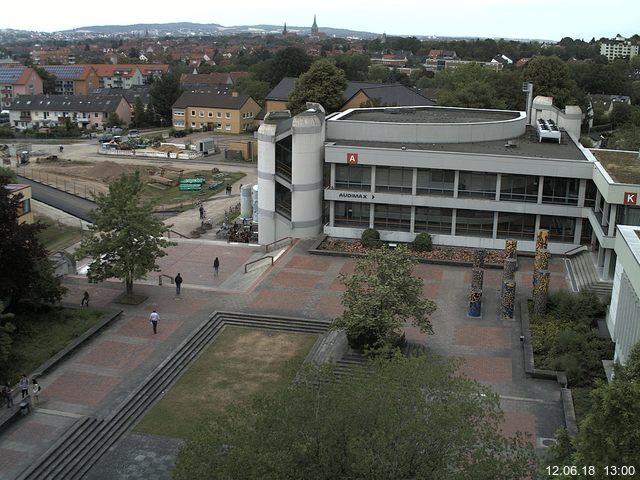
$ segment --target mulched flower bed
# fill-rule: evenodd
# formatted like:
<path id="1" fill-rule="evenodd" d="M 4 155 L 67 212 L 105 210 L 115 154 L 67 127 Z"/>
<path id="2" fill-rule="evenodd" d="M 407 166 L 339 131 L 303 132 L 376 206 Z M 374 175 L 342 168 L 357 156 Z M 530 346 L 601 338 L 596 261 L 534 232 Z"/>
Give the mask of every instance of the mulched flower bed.
<path id="1" fill-rule="evenodd" d="M 472 248 L 458 247 L 447 247 L 434 245 L 432 251 L 428 252 L 414 252 L 415 256 L 421 259 L 447 262 L 448 261 L 458 263 L 473 263 L 476 249 Z M 317 247 L 317 250 L 334 251 L 353 254 L 364 254 L 367 250 L 359 240 L 347 240 L 341 239 L 327 238 Z M 505 256 L 505 252 L 501 250 L 490 250 L 486 249 L 485 263 L 492 264 L 503 264 Z"/>

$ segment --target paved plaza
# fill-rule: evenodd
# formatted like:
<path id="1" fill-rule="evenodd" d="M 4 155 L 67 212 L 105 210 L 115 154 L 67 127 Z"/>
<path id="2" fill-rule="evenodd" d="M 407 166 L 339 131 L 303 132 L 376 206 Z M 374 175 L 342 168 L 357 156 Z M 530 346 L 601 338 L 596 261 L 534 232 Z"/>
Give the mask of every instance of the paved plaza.
<path id="1" fill-rule="evenodd" d="M 116 305 L 113 300 L 124 291 L 122 283 L 113 281 L 90 285 L 83 276 L 69 276 L 64 280 L 68 290 L 64 302 L 79 305 L 84 290 L 90 291 L 91 305 L 124 310 L 119 318 L 51 372 L 39 379 L 43 389 L 39 406 L 0 435 L 0 480 L 12 479 L 37 458 L 79 418 L 85 416 L 106 417 L 192 332 L 216 311 L 225 311 L 292 316 L 313 319 L 332 319 L 342 311 L 341 298 L 343 287 L 336 276 L 353 271 L 353 259 L 309 254 L 313 241 L 301 241 L 276 254 L 276 263 L 244 272 L 245 264 L 265 256 L 261 247 L 203 240 L 181 240 L 167 250 L 168 255 L 159 260 L 162 272 L 150 274 L 146 280 L 135 285 L 134 291 L 149 296 L 140 306 Z M 559 386 L 556 382 L 526 378 L 524 371 L 519 321 L 501 320 L 499 314 L 500 270 L 485 270 L 482 318 L 474 319 L 467 317 L 467 301 L 471 280 L 471 267 L 420 264 L 415 270 L 424 280 L 424 294 L 436 301 L 438 308 L 432 318 L 435 335 L 427 337 L 408 324 L 406 328 L 407 339 L 425 344 L 435 352 L 464 359 L 462 372 L 491 387 L 499 394 L 505 415 L 504 432 L 527 431 L 538 448 L 564 422 Z M 93 480 L 147 478 L 168 479 L 174 456 L 181 443 L 177 440 L 130 433 L 91 470 L 88 477 Z M 531 296 L 532 258 L 522 258 L 516 276 L 518 297 L 523 299 Z M 552 289 L 568 289 L 561 259 L 553 258 L 550 264 Z M 165 276 L 162 285 L 158 285 L 158 275 L 175 276 L 179 271 L 184 279 L 181 295 L 176 295 L 175 288 Z M 158 334 L 154 335 L 147 318 L 154 307 L 160 314 Z M 219 277 L 214 277 L 212 265 L 216 256 L 221 262 Z"/>

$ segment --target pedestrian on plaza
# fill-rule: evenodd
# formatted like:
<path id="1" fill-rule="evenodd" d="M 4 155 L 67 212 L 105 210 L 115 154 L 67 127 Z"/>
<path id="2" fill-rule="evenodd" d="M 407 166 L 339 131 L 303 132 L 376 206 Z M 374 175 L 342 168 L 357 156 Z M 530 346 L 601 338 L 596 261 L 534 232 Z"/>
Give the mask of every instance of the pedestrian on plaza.
<path id="1" fill-rule="evenodd" d="M 81 306 L 85 306 L 88 307 L 89 305 L 89 295 L 88 291 L 85 291 L 81 302 Z"/>
<path id="2" fill-rule="evenodd" d="M 36 379 L 33 379 L 32 384 L 32 392 L 35 404 L 39 404 L 39 394 L 41 390 L 41 388 Z"/>
<path id="3" fill-rule="evenodd" d="M 27 395 L 28 397 L 29 389 L 29 382 L 30 384 L 28 377 L 23 373 L 20 379 L 19 384 L 22 396 L 21 398 L 24 399 Z"/>
<path id="4" fill-rule="evenodd" d="M 182 282 L 183 280 L 180 273 L 178 273 L 175 278 L 174 280 L 176 287 L 176 294 L 179 295 L 180 295 L 180 291 Z"/>
<path id="5" fill-rule="evenodd" d="M 227 196 L 230 196 L 231 194 L 232 189 L 230 184 L 227 184 L 226 188 L 226 192 Z"/>
<path id="6" fill-rule="evenodd" d="M 220 264 L 219 259 L 220 258 L 216 257 L 213 263 L 214 276 L 217 277 L 218 277 L 219 268 Z"/>
<path id="7" fill-rule="evenodd" d="M 156 310 L 155 307 L 150 315 L 149 320 L 152 325 L 153 329 L 153 333 L 156 334 L 157 332 L 157 327 L 159 319 L 159 315 Z"/>
<path id="8" fill-rule="evenodd" d="M 11 386 L 10 387 L 9 382 L 5 381 L 2 391 L 2 395 L 6 402 L 7 406 L 7 408 L 11 408 L 14 404 Z"/>
<path id="9" fill-rule="evenodd" d="M 201 204 L 199 208 L 200 218 L 201 221 L 204 220 L 205 216 L 205 211 L 203 205 Z"/>

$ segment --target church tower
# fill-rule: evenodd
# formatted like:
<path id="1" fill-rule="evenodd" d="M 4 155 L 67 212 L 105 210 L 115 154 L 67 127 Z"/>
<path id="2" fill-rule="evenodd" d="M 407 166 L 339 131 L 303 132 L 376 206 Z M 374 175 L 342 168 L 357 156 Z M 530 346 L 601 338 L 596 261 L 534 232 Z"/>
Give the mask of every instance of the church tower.
<path id="1" fill-rule="evenodd" d="M 287 35 L 287 30 L 286 21 L 284 24 L 284 28 L 282 32 L 282 35 L 285 36 Z"/>
<path id="2" fill-rule="evenodd" d="M 316 16 L 314 13 L 314 19 L 313 24 L 311 28 L 311 36 L 318 36 L 318 28 L 316 20 Z"/>

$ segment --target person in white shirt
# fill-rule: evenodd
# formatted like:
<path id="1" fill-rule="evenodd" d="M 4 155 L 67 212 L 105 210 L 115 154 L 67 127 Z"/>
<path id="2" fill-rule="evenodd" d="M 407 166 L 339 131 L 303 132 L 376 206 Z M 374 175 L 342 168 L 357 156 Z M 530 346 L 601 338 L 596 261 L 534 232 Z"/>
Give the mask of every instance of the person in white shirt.
<path id="1" fill-rule="evenodd" d="M 150 315 L 149 320 L 152 325 L 153 329 L 153 333 L 156 334 L 157 332 L 157 327 L 159 319 L 159 315 L 156 310 L 157 309 L 153 309 L 152 313 Z"/>

